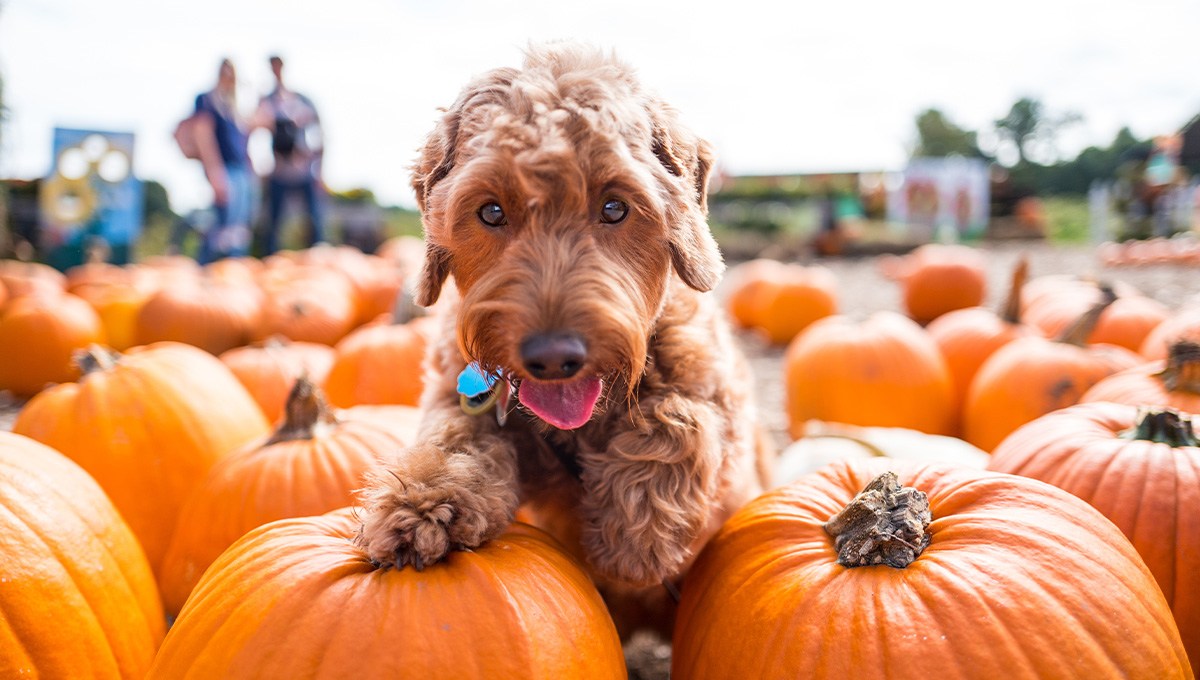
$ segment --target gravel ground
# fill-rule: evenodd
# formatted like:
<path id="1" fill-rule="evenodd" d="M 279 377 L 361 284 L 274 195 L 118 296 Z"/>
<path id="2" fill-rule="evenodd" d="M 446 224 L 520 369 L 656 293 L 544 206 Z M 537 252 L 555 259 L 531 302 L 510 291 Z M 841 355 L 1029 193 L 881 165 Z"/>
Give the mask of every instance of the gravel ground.
<path id="1" fill-rule="evenodd" d="M 1122 281 L 1175 310 L 1185 304 L 1200 304 L 1200 269 L 1180 264 L 1104 267 L 1090 247 L 1056 247 L 1041 243 L 1022 243 L 985 244 L 988 266 L 988 307 L 998 308 L 1005 296 L 1012 267 L 1023 253 L 1029 257 L 1030 277 L 1054 274 L 1067 274 L 1109 281 Z M 881 275 L 876 257 L 831 258 L 820 261 L 839 278 L 842 312 L 860 317 L 879 310 L 901 310 L 900 286 Z M 759 410 L 763 422 L 781 445 L 787 442 L 782 366 L 783 348 L 767 345 L 751 333 L 741 333 L 738 337 L 750 361 L 758 384 Z M 671 645 L 651 635 L 640 635 L 626 646 L 631 678 L 646 680 L 667 678 Z M 20 403 L 0 392 L 0 429 L 10 429 Z"/>

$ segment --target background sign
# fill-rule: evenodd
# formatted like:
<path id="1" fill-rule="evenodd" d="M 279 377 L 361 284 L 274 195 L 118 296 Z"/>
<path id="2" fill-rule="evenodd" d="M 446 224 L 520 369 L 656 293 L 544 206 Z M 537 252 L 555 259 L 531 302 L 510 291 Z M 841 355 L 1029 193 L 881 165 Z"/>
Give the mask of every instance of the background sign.
<path id="1" fill-rule="evenodd" d="M 93 258 L 123 264 L 129 261 L 131 249 L 140 231 L 143 217 L 143 193 L 141 181 L 133 177 L 134 134 L 120 132 L 56 128 L 53 137 L 53 165 L 40 190 L 41 239 L 38 245 L 48 263 L 62 270 Z"/>
<path id="2" fill-rule="evenodd" d="M 942 231 L 948 230 L 959 238 L 980 236 L 986 228 L 989 216 L 989 173 L 987 163 L 982 160 L 957 157 L 941 158 L 920 158 L 912 160 L 903 172 L 901 181 L 890 188 L 887 202 L 889 222 L 907 225 L 913 241 L 929 242 Z"/>

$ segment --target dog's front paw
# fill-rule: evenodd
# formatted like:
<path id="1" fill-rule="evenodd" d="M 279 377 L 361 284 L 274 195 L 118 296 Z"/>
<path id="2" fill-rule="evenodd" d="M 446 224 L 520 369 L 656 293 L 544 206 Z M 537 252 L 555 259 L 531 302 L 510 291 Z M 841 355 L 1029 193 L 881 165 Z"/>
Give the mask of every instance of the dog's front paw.
<path id="1" fill-rule="evenodd" d="M 447 454 L 432 446 L 419 446 L 408 450 L 399 463 L 382 464 L 368 475 L 368 486 L 359 494 L 363 504 L 362 525 L 357 541 L 372 561 L 379 565 L 401 567 L 412 565 L 419 570 L 442 559 L 452 550 L 476 548 L 508 526 L 517 495 L 502 482 L 486 483 L 468 455 Z"/>
<path id="2" fill-rule="evenodd" d="M 606 578 L 632 585 L 645 586 L 661 583 L 665 579 L 673 577 L 681 571 L 689 555 L 685 542 L 649 535 L 645 532 L 625 531 L 620 539 L 604 540 L 601 532 L 592 532 L 584 538 L 588 546 L 588 561 L 597 572 Z"/>

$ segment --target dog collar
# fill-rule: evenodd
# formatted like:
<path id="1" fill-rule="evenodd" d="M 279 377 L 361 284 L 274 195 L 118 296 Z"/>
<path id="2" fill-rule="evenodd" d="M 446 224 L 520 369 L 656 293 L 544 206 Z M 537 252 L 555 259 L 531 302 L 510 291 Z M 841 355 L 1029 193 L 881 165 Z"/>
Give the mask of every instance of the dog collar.
<path id="1" fill-rule="evenodd" d="M 506 424 L 513 387 L 504 379 L 503 372 L 485 373 L 477 362 L 472 362 L 464 368 L 457 378 L 457 390 L 460 396 L 460 406 L 464 413 L 471 416 L 482 415 L 494 407 L 498 425 L 502 427 Z"/>

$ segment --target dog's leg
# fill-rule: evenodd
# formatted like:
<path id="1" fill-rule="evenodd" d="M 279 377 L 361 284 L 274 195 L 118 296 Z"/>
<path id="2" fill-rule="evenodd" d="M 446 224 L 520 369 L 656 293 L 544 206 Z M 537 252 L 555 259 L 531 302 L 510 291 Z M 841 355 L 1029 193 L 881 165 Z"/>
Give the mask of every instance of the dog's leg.
<path id="1" fill-rule="evenodd" d="M 679 574 L 688 559 L 695 539 L 705 528 L 717 505 L 718 483 L 727 426 L 713 405 L 674 393 L 658 396 L 643 396 L 638 408 L 642 418 L 611 438 L 605 452 L 584 459 L 583 544 L 593 567 L 606 577 L 633 584 L 650 585 Z"/>
<path id="2" fill-rule="evenodd" d="M 451 549 L 471 549 L 498 535 L 509 525 L 517 507 L 519 495 L 516 449 L 512 442 L 500 434 L 495 418 L 488 414 L 477 416 L 466 415 L 459 407 L 454 377 L 463 365 L 453 363 L 457 351 L 435 352 L 436 368 L 427 375 L 438 380 L 435 392 L 424 396 L 426 407 L 417 444 L 382 462 L 367 474 L 367 486 L 360 494 L 364 513 L 359 543 L 376 563 L 401 567 L 409 563 L 420 569 L 443 558 Z"/>

